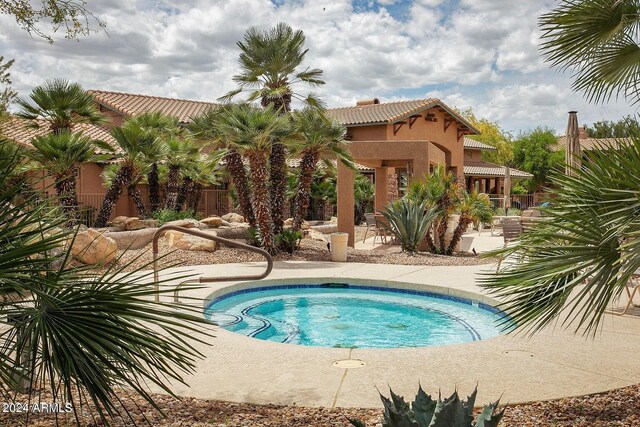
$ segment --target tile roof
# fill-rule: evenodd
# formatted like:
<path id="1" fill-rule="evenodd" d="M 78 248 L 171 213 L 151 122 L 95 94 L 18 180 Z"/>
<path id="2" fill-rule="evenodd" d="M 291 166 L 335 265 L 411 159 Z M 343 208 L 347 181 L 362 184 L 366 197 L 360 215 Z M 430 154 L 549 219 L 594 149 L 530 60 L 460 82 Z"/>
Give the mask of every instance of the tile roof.
<path id="1" fill-rule="evenodd" d="M 159 111 L 164 114 L 177 117 L 183 123 L 191 122 L 190 118 L 198 115 L 219 104 L 209 102 L 188 100 L 163 97 L 99 90 L 88 90 L 87 92 L 93 95 L 97 102 L 109 108 L 128 116 L 135 116 L 142 113 Z"/>
<path id="2" fill-rule="evenodd" d="M 496 151 L 496 148 L 492 146 L 473 139 L 465 136 L 464 139 L 464 147 L 465 149 L 486 150 Z"/>
<path id="3" fill-rule="evenodd" d="M 289 158 L 286 162 L 288 167 L 295 168 L 299 166 L 301 159 L 297 158 Z M 374 171 L 374 168 L 373 168 L 356 163 L 356 169 L 361 172 L 366 171 Z M 317 162 L 317 167 L 324 167 L 324 165 L 322 161 Z M 333 165 L 337 165 L 337 161 L 336 160 L 332 160 Z"/>
<path id="4" fill-rule="evenodd" d="M 504 166 L 486 162 L 470 162 L 465 164 L 463 168 L 465 175 L 470 176 L 504 177 L 506 167 Z M 533 178 L 532 174 L 512 168 L 510 170 L 510 176 L 513 178 Z"/>
<path id="5" fill-rule="evenodd" d="M 27 121 L 16 117 L 12 117 L 0 126 L 0 133 L 6 138 L 26 147 L 31 148 L 31 140 L 36 137 L 44 135 L 50 132 L 47 121 L 42 120 L 38 120 L 39 128 L 30 128 Z M 74 131 L 82 132 L 86 136 L 91 139 L 105 141 L 115 148 L 116 144 L 108 129 L 101 126 L 90 124 L 80 124 L 74 127 Z M 97 149 L 97 153 L 102 154 L 103 150 Z"/>
<path id="6" fill-rule="evenodd" d="M 469 122 L 448 106 L 438 99 L 433 98 L 372 104 L 368 104 L 337 108 L 327 109 L 327 115 L 338 122 L 344 125 L 356 125 L 373 124 L 392 123 L 403 119 L 435 106 L 441 107 L 463 124 L 476 133 L 478 132 Z"/>
<path id="7" fill-rule="evenodd" d="M 630 138 L 585 138 L 579 140 L 580 142 L 581 149 L 585 151 L 595 150 L 599 150 L 608 149 L 611 145 L 615 148 L 624 143 L 628 143 Z M 557 144 L 551 148 L 555 151 L 560 151 L 566 147 L 566 136 L 560 136 L 557 140 Z"/>

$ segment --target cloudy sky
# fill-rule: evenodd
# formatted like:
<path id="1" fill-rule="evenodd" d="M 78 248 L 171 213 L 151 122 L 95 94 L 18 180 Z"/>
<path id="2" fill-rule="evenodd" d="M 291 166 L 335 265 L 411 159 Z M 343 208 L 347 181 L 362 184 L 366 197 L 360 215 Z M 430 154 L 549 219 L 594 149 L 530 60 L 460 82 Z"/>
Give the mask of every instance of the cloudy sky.
<path id="1" fill-rule="evenodd" d="M 0 55 L 17 60 L 11 71 L 15 87 L 22 96 L 49 77 L 63 77 L 79 82 L 86 88 L 213 101 L 234 87 L 231 76 L 237 73 L 238 41 L 249 26 L 267 27 L 282 21 L 305 31 L 309 51 L 306 65 L 323 69 L 326 83 L 318 92 L 330 107 L 353 105 L 357 99 L 377 97 L 383 101 L 430 97 L 438 97 L 450 105 L 462 109 L 471 108 L 477 116 L 499 122 L 503 128 L 514 133 L 542 125 L 563 132 L 567 121 L 567 110 L 578 110 L 580 123 L 619 118 L 637 111 L 622 100 L 602 106 L 588 105 L 581 95 L 572 93 L 570 76 L 548 68 L 538 53 L 539 34 L 537 27 L 537 16 L 553 7 L 554 0 L 182 0 L 178 2 L 143 0 L 89 0 L 87 7 L 107 23 L 108 34 L 100 33 L 74 41 L 57 38 L 53 45 L 25 33 L 7 16 L 0 16 Z"/>

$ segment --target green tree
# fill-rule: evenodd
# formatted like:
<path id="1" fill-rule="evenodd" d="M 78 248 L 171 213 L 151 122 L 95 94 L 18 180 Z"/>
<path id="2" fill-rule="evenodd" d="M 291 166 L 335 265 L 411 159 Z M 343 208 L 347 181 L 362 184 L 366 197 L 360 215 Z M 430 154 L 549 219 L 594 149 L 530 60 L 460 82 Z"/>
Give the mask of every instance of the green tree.
<path id="1" fill-rule="evenodd" d="M 355 170 L 355 166 L 347 148 L 348 144 L 344 137 L 346 130 L 343 126 L 328 119 L 321 110 L 314 109 L 305 109 L 293 115 L 296 139 L 299 139 L 301 160 L 299 168 L 299 176 L 297 182 L 293 220 L 293 228 L 299 231 L 306 216 L 309 205 L 312 184 L 318 161 L 324 156 L 333 156 Z"/>
<path id="2" fill-rule="evenodd" d="M 81 36 L 89 35 L 92 31 L 91 24 L 97 24 L 100 29 L 106 29 L 106 22 L 97 17 L 86 8 L 87 1 L 82 0 L 78 1 L 64 0 L 45 0 L 37 2 L 18 0 L 0 0 L 0 15 L 9 15 L 13 17 L 18 25 L 30 34 L 34 34 L 45 39 L 51 43 L 54 39 L 40 25 L 43 20 L 50 26 L 52 31 L 56 32 L 62 28 L 66 38 L 77 39 Z"/>
<path id="3" fill-rule="evenodd" d="M 634 117 L 628 116 L 617 121 L 608 121 L 606 120 L 595 122 L 590 126 L 586 127 L 588 136 L 592 138 L 627 138 L 632 134 L 640 132 L 640 125 Z"/>
<path id="4" fill-rule="evenodd" d="M 290 26 L 284 23 L 279 23 L 274 28 L 264 31 L 256 27 L 249 28 L 244 35 L 244 40 L 237 43 L 241 51 L 239 62 L 241 73 L 232 77 L 239 87 L 222 97 L 221 100 L 229 100 L 245 90 L 249 92 L 248 101 L 260 100 L 263 107 L 270 105 L 281 115 L 291 111 L 291 99 L 299 99 L 313 107 L 317 107 L 321 104 L 314 94 L 302 96 L 294 92 L 294 86 L 302 82 L 313 87 L 325 84 L 321 77 L 323 72 L 319 69 L 309 69 L 299 70 L 309 49 L 304 49 L 305 37 L 301 30 L 294 31 Z M 286 165 L 287 149 L 283 141 L 274 141 L 269 158 L 270 186 L 272 217 L 276 233 L 283 231 L 285 196 L 287 184 Z"/>
<path id="5" fill-rule="evenodd" d="M 640 22 L 640 3 L 636 0 L 562 0 L 556 8 L 540 17 L 540 29 L 542 33 L 542 41 L 540 48 L 546 59 L 552 66 L 571 73 L 574 79 L 573 88 L 577 91 L 583 92 L 590 102 L 606 102 L 613 97 L 622 96 L 634 105 L 640 101 L 637 78 L 640 71 L 640 48 L 638 41 Z"/>
<path id="6" fill-rule="evenodd" d="M 557 143 L 557 138 L 552 130 L 545 128 L 536 128 L 534 130 L 522 133 L 515 139 L 513 152 L 514 156 L 513 161 L 514 166 L 529 173 L 533 174 L 533 178 L 527 182 L 527 187 L 530 192 L 536 192 L 540 191 L 549 184 L 549 176 L 552 170 L 561 168 L 564 164 L 564 151 L 553 150 Z"/>
<path id="7" fill-rule="evenodd" d="M 5 62 L 3 56 L 0 56 L 0 85 L 4 86 L 0 92 L 0 120 L 7 115 L 9 106 L 17 95 L 16 91 L 12 89 L 11 85 L 12 83 L 9 69 L 14 65 L 14 60 L 9 60 Z"/>
<path id="8" fill-rule="evenodd" d="M 36 167 L 43 170 L 55 179 L 54 186 L 60 203 L 67 218 L 73 223 L 78 219 L 77 180 L 80 164 L 106 160 L 108 156 L 95 154 L 97 145 L 105 148 L 103 143 L 93 141 L 79 133 L 71 133 L 66 129 L 57 134 L 52 133 L 34 138 L 31 142 L 33 149 L 26 152 L 29 158 L 36 162 Z"/>
<path id="9" fill-rule="evenodd" d="M 165 209 L 170 209 L 177 210 L 178 199 L 180 188 L 180 184 L 183 170 L 187 168 L 194 162 L 198 161 L 200 155 L 201 147 L 188 135 L 184 135 L 171 138 L 165 142 L 167 151 L 167 159 L 165 163 L 168 168 L 165 203 Z"/>
<path id="10" fill-rule="evenodd" d="M 41 128 L 40 120 L 44 120 L 48 125 L 50 131 L 56 134 L 66 130 L 73 131 L 76 124 L 84 123 L 101 124 L 107 120 L 97 109 L 94 98 L 84 90 L 80 84 L 72 83 L 65 79 L 46 80 L 43 85 L 36 86 L 31 92 L 29 98 L 18 98 L 17 103 L 20 109 L 16 116 L 30 121 L 30 126 L 34 128 Z"/>
<path id="11" fill-rule="evenodd" d="M 268 157 L 273 145 L 274 141 L 280 141 L 290 134 L 290 124 L 287 118 L 281 116 L 272 108 L 257 109 L 247 105 L 239 105 L 224 111 L 221 116 L 220 130 L 225 135 L 225 139 L 241 153 L 248 158 L 253 190 L 252 205 L 261 244 L 264 249 L 273 254 L 277 251 L 274 234 L 274 226 L 271 215 L 268 179 Z"/>
<path id="12" fill-rule="evenodd" d="M 480 131 L 480 135 L 471 135 L 467 137 L 497 148 L 495 152 L 485 150 L 482 154 L 482 160 L 501 165 L 509 165 L 513 158 L 513 149 L 510 134 L 502 130 L 498 123 L 482 118 L 477 118 L 470 109 L 462 113 L 476 129 Z"/>

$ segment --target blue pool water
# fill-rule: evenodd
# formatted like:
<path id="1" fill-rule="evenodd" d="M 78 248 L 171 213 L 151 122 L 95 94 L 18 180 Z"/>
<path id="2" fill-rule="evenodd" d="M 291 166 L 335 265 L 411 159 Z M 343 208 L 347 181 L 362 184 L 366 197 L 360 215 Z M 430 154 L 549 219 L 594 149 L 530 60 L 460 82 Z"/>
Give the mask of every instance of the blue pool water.
<path id="1" fill-rule="evenodd" d="M 356 348 L 383 348 L 432 346 L 464 343 L 497 336 L 500 332 L 498 321 L 501 316 L 495 309 L 474 301 L 425 292 L 390 290 L 381 288 L 351 286 L 345 287 L 328 287 L 320 285 L 291 285 L 236 292 L 225 295 L 213 301 L 205 311 L 205 316 L 227 330 L 264 340 L 312 346 Z"/>

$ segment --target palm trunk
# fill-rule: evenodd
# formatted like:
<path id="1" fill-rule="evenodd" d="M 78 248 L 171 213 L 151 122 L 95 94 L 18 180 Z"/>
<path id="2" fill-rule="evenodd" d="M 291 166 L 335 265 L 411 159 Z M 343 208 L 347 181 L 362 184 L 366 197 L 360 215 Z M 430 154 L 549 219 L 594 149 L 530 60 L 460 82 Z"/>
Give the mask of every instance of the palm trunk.
<path id="1" fill-rule="evenodd" d="M 194 217 L 197 213 L 200 201 L 202 196 L 203 190 L 203 185 L 198 183 L 194 183 L 194 184 L 187 203 L 188 207 L 193 213 Z"/>
<path id="2" fill-rule="evenodd" d="M 156 211 L 160 209 L 160 191 L 159 178 L 158 167 L 157 163 L 153 163 L 151 167 L 151 171 L 147 175 L 148 184 L 149 192 L 149 199 L 150 209 L 152 212 Z"/>
<path id="3" fill-rule="evenodd" d="M 256 227 L 256 221 L 251 201 L 251 193 L 242 158 L 238 151 L 234 149 L 230 149 L 224 159 L 231 176 L 231 179 L 236 191 L 238 201 L 242 214 L 251 227 Z"/>
<path id="4" fill-rule="evenodd" d="M 284 222 L 285 195 L 286 191 L 286 157 L 287 153 L 286 146 L 281 142 L 277 142 L 272 145 L 271 153 L 269 158 L 270 172 L 271 209 L 274 228 L 276 235 L 282 231 Z"/>
<path id="5" fill-rule="evenodd" d="M 143 199 L 140 192 L 136 187 L 136 183 L 130 183 L 127 188 L 128 194 L 134 203 L 137 213 L 140 218 L 146 218 L 148 215 L 145 204 L 144 205 Z"/>
<path id="6" fill-rule="evenodd" d="M 448 215 L 444 215 L 441 219 L 437 227 L 437 232 L 439 248 L 439 254 L 445 254 L 446 250 L 445 238 L 447 227 L 448 219 Z"/>
<path id="7" fill-rule="evenodd" d="M 307 152 L 309 151 L 303 153 L 302 159 L 300 165 L 300 174 L 297 191 L 295 198 L 294 217 L 293 226 L 294 230 L 300 230 L 303 222 L 306 217 L 310 201 L 310 194 L 313 181 L 313 174 L 319 157 L 317 152 Z"/>
<path id="8" fill-rule="evenodd" d="M 106 194 L 99 212 L 98 213 L 95 224 L 96 227 L 105 227 L 109 219 L 113 209 L 124 189 L 128 186 L 132 179 L 133 175 L 133 168 L 129 165 L 122 165 L 118 171 L 113 181 Z"/>
<path id="9" fill-rule="evenodd" d="M 460 216 L 458 225 L 454 231 L 451 241 L 447 250 L 447 255 L 451 255 L 459 241 L 460 241 L 463 234 L 471 223 L 474 222 L 470 216 L 464 214 Z"/>
<path id="10" fill-rule="evenodd" d="M 425 236 L 426 248 L 427 251 L 431 253 L 436 253 L 436 249 L 432 235 L 433 227 L 432 225 L 427 232 Z"/>
<path id="11" fill-rule="evenodd" d="M 174 209 L 176 204 L 179 188 L 179 173 L 180 167 L 173 165 L 169 166 L 169 170 L 167 180 L 167 184 L 165 206 L 166 209 Z"/>
<path id="12" fill-rule="evenodd" d="M 69 175 L 57 177 L 55 185 L 56 193 L 65 216 L 69 219 L 69 225 L 71 226 L 78 222 L 79 214 L 76 185 L 76 180 L 78 172 L 77 168 L 74 168 Z"/>
<path id="13" fill-rule="evenodd" d="M 188 177 L 183 177 L 183 181 L 177 196 L 175 205 L 174 210 L 178 212 L 181 211 L 184 204 L 193 188 L 193 184 L 194 184 L 192 179 Z"/>
<path id="14" fill-rule="evenodd" d="M 249 160 L 253 182 L 253 212 L 255 213 L 257 229 L 259 230 L 261 244 L 264 250 L 274 255 L 277 251 L 275 244 L 273 225 L 271 215 L 268 183 L 267 179 L 268 173 L 267 174 L 266 156 L 260 152 L 253 152 L 249 154 Z"/>

